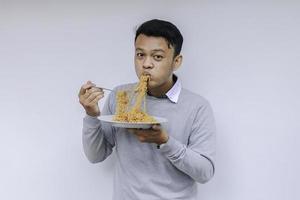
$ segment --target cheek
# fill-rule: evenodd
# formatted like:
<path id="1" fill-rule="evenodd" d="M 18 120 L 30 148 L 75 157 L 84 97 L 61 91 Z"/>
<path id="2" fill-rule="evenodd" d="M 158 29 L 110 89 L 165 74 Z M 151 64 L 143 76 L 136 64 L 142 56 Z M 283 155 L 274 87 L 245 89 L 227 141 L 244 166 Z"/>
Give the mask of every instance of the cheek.
<path id="1" fill-rule="evenodd" d="M 165 64 L 163 65 L 157 65 L 156 68 L 155 68 L 153 73 L 156 79 L 159 80 L 166 80 L 172 72 L 172 70 L 170 66 L 171 65 Z"/>
<path id="2" fill-rule="evenodd" d="M 142 66 L 140 66 L 136 61 L 135 63 L 135 70 L 137 75 L 139 76 L 142 72 L 143 68 L 142 70 Z"/>
<path id="3" fill-rule="evenodd" d="M 152 78 L 150 79 L 149 86 L 155 86 L 163 84 L 166 79 L 168 78 L 168 74 L 167 74 L 163 71 L 158 70 L 152 73 Z"/>

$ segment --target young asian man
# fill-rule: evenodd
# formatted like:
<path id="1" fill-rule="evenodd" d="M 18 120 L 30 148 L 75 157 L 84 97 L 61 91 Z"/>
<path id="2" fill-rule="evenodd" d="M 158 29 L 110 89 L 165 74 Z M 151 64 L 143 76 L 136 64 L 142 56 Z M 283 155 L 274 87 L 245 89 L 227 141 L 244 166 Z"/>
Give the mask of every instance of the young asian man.
<path id="1" fill-rule="evenodd" d="M 116 101 L 116 92 L 110 93 L 102 111 L 99 110 L 98 101 L 104 97 L 104 92 L 89 81 L 81 87 L 79 94 L 80 101 L 86 112 L 83 122 L 83 149 L 90 162 L 97 163 L 106 159 L 114 150 L 116 154 L 116 161 L 114 181 L 114 200 L 182 199 L 189 200 L 197 198 L 197 186 L 196 182 L 205 183 L 213 177 L 215 170 L 215 139 L 216 134 L 213 113 L 209 102 L 204 98 L 182 87 L 179 78 L 173 73 L 181 66 L 182 60 L 181 49 L 183 41 L 183 37 L 175 25 L 167 21 L 155 19 L 143 23 L 136 31 L 135 42 L 135 53 L 134 60 L 137 77 L 146 74 L 150 76 L 146 98 L 147 104 L 147 110 L 150 115 L 163 117 L 168 119 L 168 123 L 164 125 L 155 125 L 148 130 L 116 128 L 106 123 L 102 123 L 97 117 L 101 115 L 111 115 L 115 113 Z M 127 84 L 115 87 L 115 91 L 134 88 L 135 84 Z"/>

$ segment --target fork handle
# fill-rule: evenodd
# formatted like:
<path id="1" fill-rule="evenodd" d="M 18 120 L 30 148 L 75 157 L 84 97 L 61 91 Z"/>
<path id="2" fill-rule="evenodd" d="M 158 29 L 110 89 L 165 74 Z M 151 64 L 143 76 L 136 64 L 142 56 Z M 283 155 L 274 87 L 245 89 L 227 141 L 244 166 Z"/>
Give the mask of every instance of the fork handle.
<path id="1" fill-rule="evenodd" d="M 112 91 L 114 90 L 102 87 L 95 87 L 97 88 L 109 91 L 113 92 Z"/>

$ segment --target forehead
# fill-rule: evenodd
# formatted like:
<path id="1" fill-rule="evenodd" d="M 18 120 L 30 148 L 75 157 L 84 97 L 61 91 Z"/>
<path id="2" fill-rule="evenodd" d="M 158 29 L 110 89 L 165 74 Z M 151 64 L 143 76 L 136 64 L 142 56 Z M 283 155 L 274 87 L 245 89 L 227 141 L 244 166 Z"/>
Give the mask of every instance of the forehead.
<path id="1" fill-rule="evenodd" d="M 146 51 L 150 51 L 154 50 L 161 49 L 167 52 L 170 51 L 172 51 L 173 47 L 169 48 L 168 45 L 167 41 L 162 37 L 159 37 L 147 36 L 143 34 L 140 34 L 137 38 L 135 42 L 135 48 L 138 49 L 136 48 L 142 49 Z"/>

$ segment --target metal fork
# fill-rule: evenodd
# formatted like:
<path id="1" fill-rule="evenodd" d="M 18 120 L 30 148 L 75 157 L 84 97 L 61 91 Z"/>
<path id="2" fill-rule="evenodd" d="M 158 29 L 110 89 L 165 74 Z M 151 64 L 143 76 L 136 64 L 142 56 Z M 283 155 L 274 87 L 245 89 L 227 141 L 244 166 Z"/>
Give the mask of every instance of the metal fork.
<path id="1" fill-rule="evenodd" d="M 113 92 L 113 90 L 108 88 L 100 87 L 95 87 L 103 90 L 107 90 L 108 91 Z"/>

